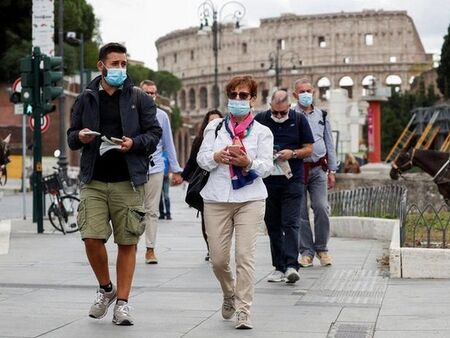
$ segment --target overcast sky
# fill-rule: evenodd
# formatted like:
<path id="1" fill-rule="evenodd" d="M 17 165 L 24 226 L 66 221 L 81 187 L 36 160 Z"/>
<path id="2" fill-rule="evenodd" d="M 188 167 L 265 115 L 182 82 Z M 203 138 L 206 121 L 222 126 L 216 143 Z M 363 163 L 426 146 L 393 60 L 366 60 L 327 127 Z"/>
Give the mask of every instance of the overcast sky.
<path id="1" fill-rule="evenodd" d="M 147 67 L 156 69 L 156 63 L 157 51 L 154 43 L 160 37 L 174 30 L 186 28 L 199 25 L 198 7 L 203 1 L 197 0 L 86 0 L 93 6 L 95 15 L 100 21 L 100 34 L 104 43 L 113 41 L 125 43 L 131 58 L 137 60 L 144 61 Z M 283 13 L 293 13 L 299 15 L 337 12 L 344 11 L 360 11 L 364 9 L 406 10 L 413 20 L 427 53 L 440 53 L 444 36 L 450 23 L 450 0 L 380 0 L 376 1 L 358 0 L 239 0 L 246 8 L 244 24 L 251 27 L 258 26 L 260 18 L 275 17 Z M 230 13 L 235 7 L 228 5 L 223 9 L 223 17 Z M 212 1 L 219 8 L 227 1 Z"/>

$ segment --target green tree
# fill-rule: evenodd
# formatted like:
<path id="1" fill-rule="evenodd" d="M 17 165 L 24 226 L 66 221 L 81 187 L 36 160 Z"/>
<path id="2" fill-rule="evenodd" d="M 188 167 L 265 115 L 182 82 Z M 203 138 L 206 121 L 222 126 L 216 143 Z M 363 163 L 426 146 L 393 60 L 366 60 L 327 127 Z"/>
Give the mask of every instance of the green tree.
<path id="1" fill-rule="evenodd" d="M 174 107 L 172 107 L 171 122 L 172 132 L 175 134 L 178 129 L 182 127 L 183 121 L 183 120 L 180 109 L 176 106 Z"/>
<path id="2" fill-rule="evenodd" d="M 139 86 L 140 82 L 144 80 L 150 79 L 154 76 L 154 71 L 150 69 L 140 65 L 133 65 L 129 64 L 127 67 L 127 72 L 131 77 L 131 78 L 136 86 Z"/>
<path id="3" fill-rule="evenodd" d="M 80 39 L 80 33 L 83 33 L 84 39 L 84 69 L 96 69 L 96 65 L 98 54 L 98 43 L 93 41 L 98 41 L 97 33 L 98 31 L 98 22 L 95 17 L 92 6 L 86 3 L 86 0 L 64 0 L 64 32 L 75 32 Z M 73 74 L 78 72 L 80 65 L 80 56 L 79 45 L 74 45 L 64 42 L 64 65 L 66 74 Z M 58 35 L 59 24 L 58 19 L 59 0 L 55 0 L 55 33 L 56 51 L 59 52 Z"/>
<path id="4" fill-rule="evenodd" d="M 30 53 L 31 49 L 31 6 L 32 2 L 30 0 L 0 1 L 0 21 L 2 24 L 2 29 L 0 29 L 0 82 L 12 82 L 18 77 L 19 71 L 19 65 L 18 60 L 25 55 Z"/>
<path id="5" fill-rule="evenodd" d="M 419 77 L 418 89 L 417 93 L 406 92 L 402 93 L 398 93 L 394 91 L 388 101 L 382 103 L 381 108 L 382 112 L 381 117 L 381 126 L 382 124 L 381 137 L 382 157 L 385 158 L 401 134 L 407 123 L 411 117 L 411 112 L 414 108 L 432 106 L 439 98 L 434 91 L 433 86 L 429 86 L 427 90 L 425 90 L 424 80 Z"/>
<path id="6" fill-rule="evenodd" d="M 6 0 L 0 2 L 0 19 L 2 23 L 2 28 L 0 31 L 0 82 L 11 82 L 19 76 L 19 59 L 31 53 L 32 17 L 32 0 Z M 85 68 L 95 68 L 98 51 L 98 45 L 99 37 L 96 35 L 98 31 L 98 22 L 96 19 L 91 5 L 87 4 L 86 0 L 64 0 L 64 32 L 73 31 L 78 33 L 83 32 L 85 42 Z M 75 72 L 79 69 L 79 47 L 67 45 L 66 43 L 64 48 L 65 56 L 65 70 L 67 74 L 71 74 Z M 55 40 L 58 41 L 58 16 L 59 0 L 55 0 Z M 56 44 L 55 51 L 60 50 Z"/>
<path id="7" fill-rule="evenodd" d="M 162 95 L 168 97 L 173 97 L 177 91 L 181 89 L 182 85 L 181 80 L 173 74 L 167 71 L 156 71 L 152 79 L 156 84 L 158 88 L 158 92 Z"/>
<path id="8" fill-rule="evenodd" d="M 158 89 L 158 93 L 163 96 L 168 97 L 173 97 L 176 93 L 181 87 L 181 80 L 177 77 L 171 73 L 167 71 L 154 71 L 146 67 L 139 65 L 127 65 L 127 72 L 131 77 L 135 85 L 139 85 L 140 82 L 146 79 L 154 81 Z"/>
<path id="9" fill-rule="evenodd" d="M 442 46 L 441 53 L 441 58 L 439 66 L 437 70 L 438 75 L 437 82 L 438 87 L 445 98 L 450 98 L 450 25 L 449 25 L 447 33 L 444 37 L 444 42 Z"/>

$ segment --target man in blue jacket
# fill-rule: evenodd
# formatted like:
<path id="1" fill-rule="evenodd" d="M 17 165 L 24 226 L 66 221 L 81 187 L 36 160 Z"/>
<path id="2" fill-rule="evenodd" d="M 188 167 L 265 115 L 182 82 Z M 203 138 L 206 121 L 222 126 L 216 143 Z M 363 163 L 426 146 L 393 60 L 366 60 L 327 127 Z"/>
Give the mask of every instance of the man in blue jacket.
<path id="1" fill-rule="evenodd" d="M 153 165 L 149 168 L 149 177 L 148 182 L 144 187 L 144 204 L 148 212 L 145 218 L 145 239 L 146 247 L 145 260 L 146 264 L 157 264 L 158 260 L 155 251 L 157 232 L 159 206 L 164 174 L 164 160 L 162 155 L 163 151 L 167 152 L 169 163 L 169 170 L 172 174 L 172 184 L 177 185 L 181 184 L 183 180 L 181 176 L 182 169 L 178 162 L 172 135 L 172 130 L 169 117 L 167 113 L 161 109 L 157 107 L 156 117 L 162 129 L 162 135 L 155 152 L 151 156 L 151 161 Z M 155 100 L 157 96 L 157 86 L 152 80 L 143 80 L 140 85 L 141 89 Z"/>
<path id="2" fill-rule="evenodd" d="M 147 181 L 148 157 L 155 149 L 162 132 L 156 117 L 156 107 L 152 99 L 138 88 L 133 88 L 133 83 L 126 73 L 127 59 L 125 46 L 117 43 L 109 43 L 100 48 L 97 68 L 102 74 L 94 79 L 78 97 L 72 109 L 71 125 L 67 132 L 69 147 L 73 150 L 81 150 L 80 168 L 81 192 L 78 220 L 81 236 L 85 244 L 87 257 L 99 284 L 95 301 L 89 312 L 89 316 L 96 319 L 103 318 L 107 313 L 109 306 L 115 301 L 113 323 L 120 325 L 134 325 L 128 302 L 135 266 L 137 243 L 144 230 L 143 221 L 146 212 L 143 207 L 144 185 Z M 111 283 L 108 265 L 108 255 L 104 244 L 114 232 L 114 241 L 118 245 L 117 266 L 117 287 Z M 99 151 L 102 143 L 101 136 L 117 138 L 118 149 L 111 149 L 101 155 Z"/>
<path id="3" fill-rule="evenodd" d="M 336 153 L 332 133 L 332 129 L 326 113 L 313 105 L 313 87 L 309 79 L 303 78 L 295 81 L 293 96 L 298 101 L 295 110 L 305 116 L 311 128 L 314 138 L 313 152 L 310 157 L 305 158 L 305 182 L 306 192 L 301 207 L 301 215 L 299 249 L 301 254 L 300 265 L 305 268 L 313 266 L 313 256 L 317 256 L 322 266 L 328 266 L 332 264 L 332 259 L 328 252 L 328 244 L 330 233 L 328 194 L 327 190 L 333 188 L 335 184 L 335 173 L 337 169 Z M 307 205 L 307 198 L 308 192 L 314 215 L 314 235 L 312 231 L 309 216 L 309 209 Z"/>

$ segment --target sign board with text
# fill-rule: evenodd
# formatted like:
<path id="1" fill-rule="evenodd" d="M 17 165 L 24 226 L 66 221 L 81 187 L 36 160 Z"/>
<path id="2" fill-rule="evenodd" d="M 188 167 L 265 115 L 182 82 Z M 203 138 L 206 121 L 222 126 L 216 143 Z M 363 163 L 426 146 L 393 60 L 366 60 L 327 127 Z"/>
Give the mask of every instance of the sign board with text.
<path id="1" fill-rule="evenodd" d="M 40 47 L 41 53 L 50 56 L 55 56 L 54 37 L 54 0 L 33 0 L 32 11 L 32 43 L 33 47 Z"/>

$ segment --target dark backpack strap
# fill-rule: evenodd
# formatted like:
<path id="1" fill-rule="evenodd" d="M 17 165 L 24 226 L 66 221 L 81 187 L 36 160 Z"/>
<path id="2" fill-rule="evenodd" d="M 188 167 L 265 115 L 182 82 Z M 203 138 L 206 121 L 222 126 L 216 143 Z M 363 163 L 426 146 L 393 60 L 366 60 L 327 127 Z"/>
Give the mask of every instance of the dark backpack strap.
<path id="1" fill-rule="evenodd" d="M 215 130 L 215 138 L 217 138 L 218 134 L 218 132 L 222 127 L 224 120 L 223 118 L 222 120 L 217 126 Z"/>
<path id="2" fill-rule="evenodd" d="M 324 110 L 320 110 L 322 111 L 324 127 L 325 129 L 326 123 L 326 117 L 328 114 L 328 112 Z"/>
<path id="3" fill-rule="evenodd" d="M 140 115 L 141 113 L 141 106 L 142 108 L 140 95 L 141 93 L 141 89 L 138 87 L 134 86 L 132 89 L 132 101 L 133 103 L 136 107 L 139 113 Z"/>

